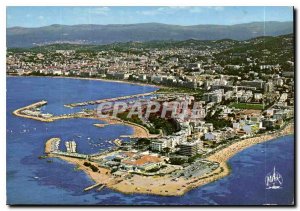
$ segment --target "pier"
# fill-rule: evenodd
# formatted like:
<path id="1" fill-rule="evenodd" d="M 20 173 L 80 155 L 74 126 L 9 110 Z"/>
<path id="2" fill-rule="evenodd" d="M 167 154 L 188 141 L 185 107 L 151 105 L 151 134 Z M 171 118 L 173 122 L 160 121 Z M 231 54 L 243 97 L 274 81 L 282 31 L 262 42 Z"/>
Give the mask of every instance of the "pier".
<path id="1" fill-rule="evenodd" d="M 106 186 L 100 183 L 97 183 L 84 189 L 84 191 L 88 191 L 97 187 L 99 187 L 98 190 L 100 190 L 104 188 Z"/>
<path id="2" fill-rule="evenodd" d="M 48 118 L 44 115 L 37 111 L 37 109 L 47 104 L 47 101 L 42 100 L 42 101 L 37 102 L 24 107 L 18 109 L 13 112 L 13 114 L 20 117 L 33 119 L 46 122 L 51 122 L 52 120 Z"/>
<path id="3" fill-rule="evenodd" d="M 86 159 L 90 156 L 84 154 L 76 153 L 65 152 L 59 151 L 55 151 L 57 152 L 52 152 L 52 154 L 57 155 L 63 156 L 77 158 L 82 159 Z"/>
<path id="4" fill-rule="evenodd" d="M 76 103 L 74 103 L 63 105 L 66 107 L 72 108 L 77 107 L 90 105 L 94 105 L 103 103 L 108 102 L 112 102 L 120 100 L 124 100 L 128 99 L 141 97 L 146 96 L 153 95 L 154 92 L 150 92 L 150 93 L 139 94 L 133 95 L 124 96 L 120 97 L 110 98 L 98 100 L 92 101 L 88 101 Z"/>
<path id="5" fill-rule="evenodd" d="M 82 159 L 86 159 L 90 156 L 89 155 L 77 153 L 75 152 L 64 152 L 59 150 L 59 145 L 61 141 L 61 139 L 59 138 L 50 138 L 50 139 L 46 141 L 45 146 L 45 153 L 48 154 L 63 156 L 77 158 Z"/>
<path id="6" fill-rule="evenodd" d="M 88 113 L 83 111 L 75 113 L 70 114 L 66 114 L 55 116 L 54 116 L 51 114 L 44 114 L 37 110 L 39 108 L 47 104 L 47 103 L 48 102 L 43 100 L 24 107 L 18 109 L 13 112 L 13 114 L 20 117 L 32 119 L 44 122 L 51 122 L 62 119 L 78 118 L 82 118 L 89 117 L 93 114 L 88 114 Z"/>

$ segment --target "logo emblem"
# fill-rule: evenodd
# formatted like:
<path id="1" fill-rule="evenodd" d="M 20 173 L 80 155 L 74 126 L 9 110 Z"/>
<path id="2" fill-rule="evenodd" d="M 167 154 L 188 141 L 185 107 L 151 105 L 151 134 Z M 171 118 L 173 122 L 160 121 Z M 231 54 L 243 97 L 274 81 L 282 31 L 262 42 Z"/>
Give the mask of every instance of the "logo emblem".
<path id="1" fill-rule="evenodd" d="M 265 178 L 265 181 L 266 189 L 278 189 L 282 188 L 283 183 L 283 179 L 280 173 L 277 171 L 276 170 L 275 165 L 273 171 L 267 174 Z"/>

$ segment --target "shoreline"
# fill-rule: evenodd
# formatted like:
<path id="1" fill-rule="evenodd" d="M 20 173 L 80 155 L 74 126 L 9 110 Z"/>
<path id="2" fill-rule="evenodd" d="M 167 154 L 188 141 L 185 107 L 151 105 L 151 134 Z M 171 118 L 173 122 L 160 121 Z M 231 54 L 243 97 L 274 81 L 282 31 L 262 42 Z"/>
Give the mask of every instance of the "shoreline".
<path id="1" fill-rule="evenodd" d="M 213 162 L 217 162 L 220 164 L 219 168 L 223 169 L 223 171 L 216 175 L 211 177 L 204 181 L 200 181 L 190 188 L 194 188 L 202 186 L 230 175 L 231 171 L 231 169 L 229 165 L 229 159 L 235 156 L 239 153 L 249 148 L 258 144 L 264 143 L 269 141 L 273 141 L 281 137 L 289 135 L 294 134 L 294 123 L 289 123 L 286 127 L 277 132 L 273 134 L 263 134 L 259 136 L 247 138 L 237 142 L 231 144 L 223 149 L 219 150 L 211 155 L 204 159 Z"/>
<path id="2" fill-rule="evenodd" d="M 259 136 L 244 139 L 233 143 L 225 148 L 220 150 L 204 159 L 206 160 L 219 163 L 219 167 L 213 171 L 199 177 L 186 180 L 180 177 L 178 181 L 172 181 L 170 177 L 166 176 L 162 176 L 156 177 L 133 174 L 131 179 L 120 178 L 116 178 L 107 170 L 100 169 L 100 172 L 105 171 L 105 176 L 111 178 L 104 180 L 104 175 L 101 173 L 95 173 L 90 169 L 83 165 L 84 160 L 61 156 L 57 156 L 50 153 L 50 157 L 57 157 L 69 163 L 79 166 L 79 169 L 83 170 L 96 184 L 100 183 L 115 191 L 127 194 L 146 194 L 166 196 L 179 196 L 183 195 L 192 189 L 205 185 L 225 177 L 229 175 L 231 172 L 228 162 L 229 159 L 244 150 L 257 144 L 271 141 L 283 136 L 289 135 L 294 133 L 294 123 L 290 123 L 280 131 L 272 134 L 263 134 Z"/>
<path id="3" fill-rule="evenodd" d="M 28 77 L 45 78 L 58 78 L 67 79 L 84 80 L 100 81 L 107 82 L 112 82 L 128 84 L 142 86 L 147 86 L 157 88 L 163 88 L 166 86 L 151 84 L 139 82 L 137 82 L 122 80 L 116 80 L 110 79 L 98 78 L 80 77 L 70 76 L 72 77 L 64 76 L 42 76 L 26 75 L 28 76 L 22 75 L 23 76 L 15 75 L 6 75 L 6 77 Z"/>
<path id="4" fill-rule="evenodd" d="M 14 111 L 13 112 L 14 115 L 20 117 L 39 121 L 44 122 L 53 122 L 58 120 L 65 119 L 83 118 L 99 120 L 105 122 L 104 124 L 102 123 L 98 123 L 92 124 L 95 126 L 100 128 L 109 125 L 117 125 L 115 124 L 130 126 L 133 130 L 133 134 L 132 134 L 127 137 L 136 138 L 144 138 L 155 137 L 158 135 L 154 134 L 150 134 L 148 129 L 141 125 L 136 124 L 131 122 L 125 121 L 118 118 L 107 117 L 105 118 L 100 118 L 96 115 L 94 114 L 86 115 L 78 113 L 75 113 L 67 115 L 54 116 L 47 118 L 27 115 L 20 113 L 24 110 L 37 107 L 41 107 L 46 104 L 47 104 L 47 101 L 40 101 L 20 108 Z"/>
<path id="5" fill-rule="evenodd" d="M 167 196 L 178 196 L 183 195 L 190 190 L 194 188 L 199 187 L 220 179 L 230 174 L 231 170 L 228 164 L 228 160 L 240 152 L 250 147 L 260 143 L 273 140 L 279 137 L 294 133 L 294 123 L 289 123 L 279 130 L 273 133 L 266 133 L 257 135 L 257 136 L 239 140 L 230 144 L 224 148 L 218 150 L 204 159 L 209 161 L 218 163 L 219 165 L 215 170 L 200 176 L 187 179 L 180 177 L 177 181 L 173 181 L 169 175 L 159 176 L 145 176 L 134 174 L 132 174 L 132 178 L 118 178 L 111 174 L 109 169 L 99 167 L 100 172 L 94 172 L 88 167 L 84 165 L 85 159 L 74 158 L 53 154 L 49 151 L 49 145 L 46 141 L 45 152 L 50 157 L 56 157 L 74 165 L 78 166 L 80 170 L 84 171 L 96 184 L 102 184 L 113 190 L 127 194 L 147 194 Z M 117 118 L 100 118 L 93 113 L 92 114 L 79 116 L 77 112 L 70 115 L 55 116 L 48 118 L 50 119 L 36 116 L 32 116 L 20 113 L 22 110 L 34 107 L 42 106 L 48 101 L 41 101 L 18 109 L 13 112 L 13 114 L 20 117 L 32 119 L 40 121 L 53 121 L 68 118 L 86 118 L 104 121 L 106 126 L 116 124 L 127 125 L 133 128 L 133 135 L 130 136 L 136 138 L 150 136 L 149 131 L 144 127 L 131 122 L 124 121 Z M 88 161 L 91 163 L 98 166 L 96 162 Z"/>
<path id="6" fill-rule="evenodd" d="M 96 119 L 105 122 L 104 128 L 107 125 L 116 125 L 116 124 L 129 126 L 130 127 L 133 129 L 133 134 L 131 135 L 121 135 L 121 137 L 124 136 L 122 137 L 138 138 L 146 138 L 155 137 L 161 134 L 155 135 L 157 134 L 150 134 L 148 129 L 141 125 L 136 124 L 131 122 L 122 120 L 118 118 L 114 118 L 110 117 L 105 118 L 93 117 L 89 117 L 92 119 Z M 101 126 L 102 127 L 103 123 Z"/>

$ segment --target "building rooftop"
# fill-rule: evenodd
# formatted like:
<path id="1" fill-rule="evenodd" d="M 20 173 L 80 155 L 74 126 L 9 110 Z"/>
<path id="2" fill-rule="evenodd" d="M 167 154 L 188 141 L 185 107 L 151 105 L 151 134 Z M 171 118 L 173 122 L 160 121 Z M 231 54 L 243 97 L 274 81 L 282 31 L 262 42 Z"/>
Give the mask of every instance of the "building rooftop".
<path id="1" fill-rule="evenodd" d="M 122 163 L 131 165 L 140 166 L 150 163 L 158 163 L 162 161 L 162 159 L 158 157 L 149 155 L 145 155 L 137 159 L 127 159 L 122 161 Z"/>

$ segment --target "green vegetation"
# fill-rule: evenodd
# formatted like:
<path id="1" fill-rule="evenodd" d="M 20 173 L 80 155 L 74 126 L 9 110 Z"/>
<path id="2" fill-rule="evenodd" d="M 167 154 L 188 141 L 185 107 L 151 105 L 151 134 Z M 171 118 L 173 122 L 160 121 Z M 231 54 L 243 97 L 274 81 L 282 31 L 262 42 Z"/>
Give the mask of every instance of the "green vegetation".
<path id="1" fill-rule="evenodd" d="M 157 90 L 156 93 L 180 93 L 184 94 L 185 93 L 191 95 L 195 98 L 195 101 L 199 101 L 203 99 L 202 98 L 204 91 L 198 88 L 196 89 L 184 87 L 164 87 Z"/>
<path id="2" fill-rule="evenodd" d="M 170 159 L 170 163 L 174 165 L 181 165 L 185 163 L 186 163 L 186 159 L 179 157 L 171 157 Z"/>
<path id="3" fill-rule="evenodd" d="M 205 118 L 205 121 L 208 123 L 212 123 L 215 129 L 221 129 L 225 127 L 230 127 L 232 125 L 230 120 L 220 119 L 219 117 L 221 110 L 217 110 L 213 115 L 212 112 L 213 108 L 207 115 Z"/>
<path id="4" fill-rule="evenodd" d="M 116 168 L 112 168 L 110 172 L 111 174 L 119 170 Z"/>
<path id="5" fill-rule="evenodd" d="M 155 92 L 160 93 L 187 93 L 191 94 L 196 93 L 195 89 L 183 87 L 164 87 L 159 89 Z"/>
<path id="6" fill-rule="evenodd" d="M 60 44 L 53 44 L 28 48 L 9 48 L 9 51 L 14 52 L 35 52 L 37 53 L 42 52 L 46 52 L 58 50 L 75 50 L 79 52 L 105 51 L 112 50 L 119 52 L 130 52 L 131 54 L 145 52 L 146 49 L 158 49 L 181 48 L 189 48 L 187 47 L 195 48 L 201 50 L 207 49 L 207 46 L 218 46 L 223 45 L 229 42 L 238 43 L 238 41 L 230 40 L 224 40 L 226 39 L 216 41 L 204 40 L 200 40 L 188 39 L 190 40 L 178 41 L 172 40 L 168 41 L 164 40 L 156 40 L 144 42 L 118 42 L 110 44 L 102 45 L 73 44 L 64 43 Z"/>
<path id="7" fill-rule="evenodd" d="M 158 117 L 155 115 L 150 115 L 149 117 L 149 121 L 153 124 L 155 129 L 158 130 L 162 130 L 164 134 L 169 135 L 170 135 L 175 132 L 177 132 L 177 129 L 175 123 L 172 123 L 172 120 L 170 120 Z"/>
<path id="8" fill-rule="evenodd" d="M 193 156 L 188 158 L 188 163 L 193 163 L 196 159 L 201 158 L 201 154 L 197 154 Z"/>
<path id="9" fill-rule="evenodd" d="M 135 123 L 136 124 L 146 127 L 149 131 L 149 133 L 154 134 L 159 134 L 159 130 L 153 127 L 148 126 L 144 124 L 143 123 L 138 116 L 139 115 L 132 115 L 131 119 L 130 117 L 129 119 L 128 114 L 130 112 L 126 111 L 125 112 L 117 114 L 117 117 L 123 120 Z"/>
<path id="10" fill-rule="evenodd" d="M 216 55 L 217 60 L 219 60 L 222 66 L 228 64 L 238 65 L 245 64 L 248 57 L 253 57 L 255 61 L 257 59 L 262 60 L 264 64 L 274 64 L 274 65 L 278 64 L 283 66 L 286 65 L 286 61 L 294 58 L 293 54 L 294 38 L 294 34 L 289 34 L 275 37 L 266 36 L 264 37 L 258 37 L 248 40 L 246 43 L 244 42 L 237 43 L 230 48 L 230 49 L 220 53 Z M 235 75 L 241 75 L 241 70 L 231 70 L 230 74 Z M 265 70 L 263 70 L 263 73 L 266 73 Z M 229 74 L 227 71 L 225 72 Z M 253 70 L 253 68 L 250 69 Z"/>
<path id="11" fill-rule="evenodd" d="M 129 112 L 127 111 L 126 111 L 122 113 L 118 113 L 117 116 L 119 118 L 123 120 L 128 121 L 141 125 L 143 125 L 143 123 L 138 116 L 139 115 L 133 115 L 130 117 L 128 117 Z"/>
<path id="12" fill-rule="evenodd" d="M 138 116 L 139 115 L 132 115 L 132 117 L 128 117 L 128 111 L 125 112 L 117 114 L 117 117 L 123 120 L 135 123 L 136 124 L 138 124 L 147 128 L 151 134 L 159 134 L 160 132 L 160 130 L 162 130 L 164 134 L 169 135 L 177 131 L 176 125 L 171 120 L 158 117 L 155 115 L 150 115 L 149 119 L 150 123 L 154 126 L 145 125 L 142 121 Z"/>
<path id="13" fill-rule="evenodd" d="M 263 104 L 259 104 L 243 103 L 232 103 L 228 106 L 231 107 L 233 107 L 239 109 L 248 109 L 259 110 L 263 110 L 264 108 L 263 109 Z"/>
<path id="14" fill-rule="evenodd" d="M 139 145 L 150 145 L 150 139 L 145 138 L 141 138 L 139 139 L 138 139 L 136 144 Z"/>
<path id="15" fill-rule="evenodd" d="M 134 146 L 136 149 L 141 150 L 145 150 L 149 149 L 150 145 L 150 139 L 142 138 L 141 138 L 137 140 Z"/>
<path id="16" fill-rule="evenodd" d="M 160 168 L 158 167 L 157 167 L 147 170 L 147 172 L 152 173 L 159 171 Z"/>
<path id="17" fill-rule="evenodd" d="M 90 167 L 91 168 L 93 172 L 98 172 L 99 171 L 98 167 L 97 167 L 92 164 L 88 162 L 84 162 L 84 166 Z"/>

